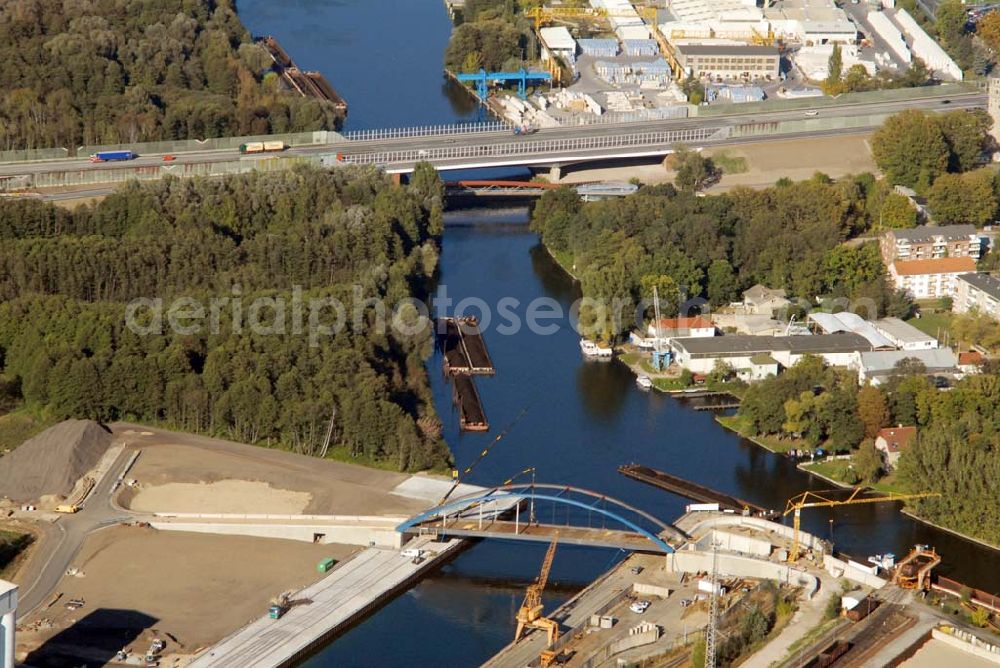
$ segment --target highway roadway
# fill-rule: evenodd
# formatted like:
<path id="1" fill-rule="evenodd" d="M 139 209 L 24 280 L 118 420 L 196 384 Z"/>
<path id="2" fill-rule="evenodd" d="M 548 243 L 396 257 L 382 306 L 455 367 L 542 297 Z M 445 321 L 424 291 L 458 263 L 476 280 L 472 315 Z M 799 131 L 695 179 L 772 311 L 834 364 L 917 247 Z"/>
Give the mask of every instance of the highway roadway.
<path id="1" fill-rule="evenodd" d="M 184 166 L 216 162 L 251 161 L 291 158 L 312 158 L 341 154 L 349 161 L 361 161 L 372 154 L 407 153 L 423 159 L 422 151 L 435 163 L 446 167 L 450 161 L 434 159 L 433 155 L 448 149 L 482 148 L 483 153 L 494 153 L 488 149 L 519 143 L 530 143 L 554 140 L 576 140 L 600 138 L 613 138 L 650 133 L 729 127 L 793 120 L 859 117 L 894 113 L 908 109 L 924 109 L 934 111 L 985 108 L 986 94 L 974 91 L 952 89 L 939 91 L 924 98 L 881 102 L 830 104 L 762 112 L 739 112 L 731 114 L 619 124 L 599 124 L 546 128 L 530 136 L 515 137 L 509 132 L 470 133 L 358 141 L 343 139 L 324 145 L 293 146 L 281 153 L 240 157 L 239 150 L 207 150 L 173 154 L 174 161 L 164 162 L 164 154 L 142 155 L 133 161 L 109 163 L 91 163 L 88 157 L 0 164 L 0 178 L 63 172 L 83 172 L 128 168 L 157 167 L 162 175 L 173 171 L 183 175 Z M 509 156 L 515 162 L 538 162 L 528 157 L 545 158 L 545 148 L 539 145 L 539 152 L 518 151 L 519 156 Z M 787 134 L 766 136 L 763 140 L 795 138 Z M 806 135 L 830 134 L 830 130 L 819 129 Z M 560 156 L 552 155 L 554 163 Z"/>

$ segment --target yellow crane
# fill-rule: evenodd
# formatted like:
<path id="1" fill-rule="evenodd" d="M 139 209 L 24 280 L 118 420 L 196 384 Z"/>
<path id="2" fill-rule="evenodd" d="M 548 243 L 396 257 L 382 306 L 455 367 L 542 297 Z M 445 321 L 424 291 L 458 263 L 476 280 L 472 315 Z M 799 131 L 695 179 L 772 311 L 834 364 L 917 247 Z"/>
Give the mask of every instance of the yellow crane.
<path id="1" fill-rule="evenodd" d="M 515 634 L 514 643 L 521 639 L 523 632 L 530 628 L 544 630 L 547 634 L 549 648 L 559 637 L 559 628 L 558 623 L 543 616 L 543 607 L 541 596 L 547 583 L 555 552 L 558 539 L 558 534 L 553 539 L 546 552 L 539 575 L 535 582 L 528 586 L 524 600 L 516 616 L 517 625 Z"/>
<path id="2" fill-rule="evenodd" d="M 867 488 L 863 486 L 857 486 L 847 499 L 833 499 L 811 491 L 804 492 L 788 500 L 783 516 L 793 513 L 793 538 L 789 561 L 793 562 L 797 560 L 800 555 L 800 516 L 802 508 L 830 507 L 898 501 L 941 496 L 941 494 L 935 492 L 908 494 L 889 493 L 881 496 L 868 496 L 860 497 L 859 494 Z"/>

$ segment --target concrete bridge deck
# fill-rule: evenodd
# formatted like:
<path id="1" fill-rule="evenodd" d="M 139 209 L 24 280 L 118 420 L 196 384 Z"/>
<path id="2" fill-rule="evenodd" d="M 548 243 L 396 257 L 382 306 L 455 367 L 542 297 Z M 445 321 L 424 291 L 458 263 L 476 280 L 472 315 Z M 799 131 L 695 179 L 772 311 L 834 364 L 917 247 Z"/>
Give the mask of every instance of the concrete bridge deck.
<path id="1" fill-rule="evenodd" d="M 320 582 L 297 593 L 293 600 L 312 602 L 294 606 L 278 620 L 263 617 L 253 622 L 207 650 L 188 665 L 192 668 L 270 668 L 292 665 L 325 640 L 336 635 L 376 608 L 400 590 L 405 588 L 461 550 L 464 542 L 459 539 L 437 544 L 428 538 L 416 538 L 406 547 L 426 550 L 429 554 L 420 564 L 414 564 L 412 559 L 402 557 L 399 551 L 370 548 L 338 566 Z"/>
<path id="2" fill-rule="evenodd" d="M 947 111 L 985 107 L 986 95 L 966 87 L 939 87 L 917 98 L 910 94 L 902 99 L 881 97 L 817 102 L 817 114 L 808 117 L 800 100 L 779 108 L 741 109 L 738 104 L 722 113 L 708 113 L 693 118 L 547 128 L 529 137 L 514 137 L 509 131 L 474 132 L 352 141 L 334 133 L 325 133 L 323 142 L 296 145 L 283 152 L 256 156 L 241 156 L 236 148 L 215 148 L 209 143 L 203 149 L 174 152 L 174 160 L 165 163 L 163 154 L 135 147 L 141 156 L 126 163 L 90 163 L 86 157 L 8 162 L 0 165 L 0 191 L 122 182 L 131 179 L 151 180 L 170 175 L 181 177 L 214 176 L 257 170 L 283 169 L 298 163 L 379 165 L 391 173 L 411 172 L 416 162 L 429 161 L 441 170 L 516 165 L 557 165 L 584 161 L 665 155 L 678 143 L 693 145 L 724 144 L 859 132 L 876 128 L 890 115 L 908 109 Z"/>
<path id="3" fill-rule="evenodd" d="M 614 529 L 538 524 L 528 524 L 500 520 L 480 523 L 473 517 L 452 522 L 445 527 L 432 524 L 411 528 L 408 532 L 416 535 L 471 538 L 487 538 L 549 543 L 557 535 L 560 544 L 569 544 L 620 549 L 644 553 L 666 554 L 666 550 L 650 542 L 648 538 L 640 534 L 624 530 Z"/>

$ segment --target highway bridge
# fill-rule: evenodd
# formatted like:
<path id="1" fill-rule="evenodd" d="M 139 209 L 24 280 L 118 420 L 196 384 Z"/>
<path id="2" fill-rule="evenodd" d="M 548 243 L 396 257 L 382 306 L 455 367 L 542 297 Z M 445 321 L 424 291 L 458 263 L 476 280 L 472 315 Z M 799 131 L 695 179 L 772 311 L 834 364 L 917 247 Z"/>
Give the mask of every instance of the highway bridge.
<path id="1" fill-rule="evenodd" d="M 718 108 L 700 108 L 695 117 L 619 124 L 599 124 L 545 128 L 533 135 L 518 137 L 507 129 L 482 131 L 465 128 L 454 132 L 374 133 L 357 140 L 334 133 L 315 133 L 325 138 L 316 143 L 292 146 L 282 153 L 244 156 L 235 148 L 212 148 L 209 141 L 204 149 L 172 153 L 173 160 L 165 161 L 163 153 L 144 152 L 141 146 L 133 147 L 141 156 L 126 163 L 92 163 L 85 157 L 0 163 L 0 192 L 57 187 L 80 187 L 121 182 L 132 179 L 149 180 L 168 176 L 216 176 L 247 171 L 284 169 L 298 163 L 337 165 L 375 165 L 394 175 L 410 172 L 418 162 L 427 161 L 439 169 L 461 169 L 522 166 L 551 167 L 557 176 L 559 167 L 589 161 L 664 156 L 679 145 L 708 146 L 864 132 L 877 127 L 890 115 L 906 109 L 923 109 L 933 111 L 986 108 L 986 96 L 980 90 L 962 84 L 928 88 L 861 94 L 836 99 L 795 100 L 763 107 L 734 105 L 719 113 Z"/>

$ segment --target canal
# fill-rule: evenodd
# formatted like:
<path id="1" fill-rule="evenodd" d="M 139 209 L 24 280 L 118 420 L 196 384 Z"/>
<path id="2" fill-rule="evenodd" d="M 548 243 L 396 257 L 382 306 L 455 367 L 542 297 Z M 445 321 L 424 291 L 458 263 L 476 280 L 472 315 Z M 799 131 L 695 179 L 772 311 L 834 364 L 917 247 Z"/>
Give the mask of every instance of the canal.
<path id="1" fill-rule="evenodd" d="M 437 407 L 445 424 L 445 434 L 461 469 L 471 464 L 504 426 L 514 425 L 469 477 L 469 482 L 492 486 L 531 466 L 538 481 L 579 485 L 624 500 L 669 521 L 681 513 L 686 501 L 618 475 L 617 466 L 636 461 L 772 508 L 781 508 L 794 493 L 828 486 L 796 469 L 788 459 L 770 453 L 720 428 L 709 412 L 697 412 L 669 396 L 639 391 L 629 370 L 619 363 L 591 363 L 581 359 L 577 336 L 564 316 L 550 334 L 540 335 L 523 328 L 507 336 L 488 326 L 485 335 L 499 374 L 477 382 L 493 431 L 489 434 L 461 434 L 438 356 L 429 361 Z M 441 78 L 441 57 L 450 31 L 442 0 L 238 0 L 241 18 L 255 34 L 275 34 L 303 67 L 321 70 L 351 104 L 349 128 L 404 126 L 469 120 L 476 111 Z M 338 639 L 306 663 L 310 668 L 333 666 L 405 665 L 410 666 L 476 666 L 509 642 L 524 585 L 536 575 L 546 546 L 484 541 Z M 475 297 L 494 309 L 501 299 L 516 299 L 521 317 L 530 302 L 546 298 L 566 312 L 579 292 L 569 277 L 556 266 L 528 228 L 526 210 L 480 209 L 449 213 L 441 259 L 441 282 L 453 302 Z M 945 557 L 941 572 L 991 592 L 1000 590 L 997 553 L 906 518 L 891 504 L 803 511 L 803 528 L 835 541 L 837 549 L 859 557 L 887 551 L 903 554 L 915 543 L 933 544 Z M 545 604 L 552 608 L 623 556 L 611 550 L 559 547 Z"/>

